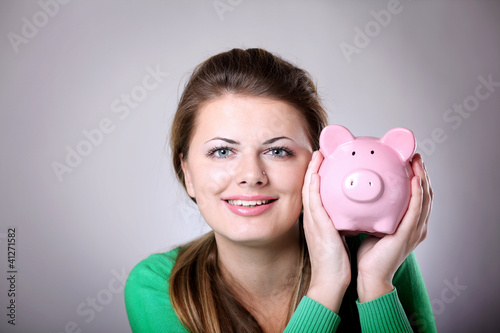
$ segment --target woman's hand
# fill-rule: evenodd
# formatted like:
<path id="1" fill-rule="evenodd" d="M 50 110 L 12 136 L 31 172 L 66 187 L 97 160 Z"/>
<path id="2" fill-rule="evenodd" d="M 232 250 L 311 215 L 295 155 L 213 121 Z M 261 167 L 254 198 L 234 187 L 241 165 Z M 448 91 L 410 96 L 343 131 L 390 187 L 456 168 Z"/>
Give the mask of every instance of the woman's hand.
<path id="1" fill-rule="evenodd" d="M 411 179 L 411 197 L 408 209 L 394 234 L 385 236 L 381 238 L 369 237 L 362 242 L 357 255 L 358 267 L 357 288 L 360 302 L 367 302 L 383 295 L 393 290 L 392 280 L 398 268 L 406 258 L 425 238 L 427 234 L 428 222 L 432 204 L 433 194 L 428 175 L 419 154 L 415 154 L 412 159 L 411 165 L 415 176 Z"/>
<path id="2" fill-rule="evenodd" d="M 349 257 L 345 245 L 343 238 L 338 233 L 323 206 L 320 198 L 319 189 L 320 177 L 317 173 L 323 160 L 322 154 L 317 150 L 313 155 L 308 167 L 305 177 L 302 193 L 304 210 L 303 214 L 305 235 L 308 247 L 311 263 L 311 281 L 307 296 L 322 304 L 337 313 L 339 309 L 346 290 L 350 282 L 351 277 Z"/>

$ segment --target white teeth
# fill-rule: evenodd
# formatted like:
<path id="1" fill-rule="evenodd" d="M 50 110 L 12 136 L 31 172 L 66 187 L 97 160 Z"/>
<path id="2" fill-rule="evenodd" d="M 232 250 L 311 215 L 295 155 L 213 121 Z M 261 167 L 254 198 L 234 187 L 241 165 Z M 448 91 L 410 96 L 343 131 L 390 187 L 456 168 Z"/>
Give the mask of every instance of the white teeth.
<path id="1" fill-rule="evenodd" d="M 242 200 L 227 200 L 227 201 L 230 205 L 234 205 L 247 207 L 256 206 L 264 204 L 267 204 L 271 202 L 271 200 L 254 200 L 250 201 Z"/>

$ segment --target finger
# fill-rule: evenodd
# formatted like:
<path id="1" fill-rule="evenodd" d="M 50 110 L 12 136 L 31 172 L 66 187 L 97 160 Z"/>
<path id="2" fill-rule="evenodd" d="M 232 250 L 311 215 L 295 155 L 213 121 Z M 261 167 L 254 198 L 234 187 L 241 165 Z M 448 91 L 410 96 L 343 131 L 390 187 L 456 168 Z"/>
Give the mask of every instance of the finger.
<path id="1" fill-rule="evenodd" d="M 310 180 L 311 175 L 318 172 L 322 162 L 324 158 L 320 151 L 315 151 L 308 166 L 308 168 L 306 172 L 307 178 Z"/>
<path id="2" fill-rule="evenodd" d="M 421 177 L 422 181 L 423 197 L 421 217 L 420 221 L 422 229 L 427 229 L 428 221 L 430 213 L 432 206 L 433 193 L 428 173 L 423 162 L 423 160 L 420 154 L 416 154 L 415 157 L 417 158 L 412 161 L 412 165 L 415 175 Z M 424 232 L 427 230 L 423 230 Z"/>
<path id="3" fill-rule="evenodd" d="M 422 210 L 423 196 L 423 191 L 421 178 L 418 176 L 414 176 L 411 181 L 411 197 L 409 205 L 407 211 L 404 216 L 397 230 L 396 234 L 404 239 L 409 240 L 418 226 L 421 215 Z"/>
<path id="4" fill-rule="evenodd" d="M 311 182 L 309 190 L 310 201 L 309 204 L 309 210 L 311 218 L 303 225 L 306 232 L 306 239 L 310 248 L 310 253 L 314 252 L 316 259 L 314 260 L 321 262 L 325 260 L 331 261 L 333 256 L 338 259 L 348 253 L 345 247 L 345 244 L 339 233 L 334 226 L 328 214 L 323 207 L 320 195 L 320 176 L 316 173 L 311 174 Z M 309 236 L 307 239 L 307 233 Z"/>
<path id="5" fill-rule="evenodd" d="M 425 185 L 424 192 L 424 199 L 422 216 L 421 218 L 423 221 L 421 228 L 421 241 L 427 237 L 427 233 L 429 222 L 431 212 L 432 208 L 434 194 L 433 191 L 429 175 L 424 163 L 422 161 L 421 165 L 425 175 L 424 181 Z"/>
<path id="6" fill-rule="evenodd" d="M 303 189 L 303 201 L 304 207 L 308 205 L 309 193 L 309 189 L 311 181 L 311 175 L 319 170 L 319 168 L 323 160 L 323 156 L 320 151 L 315 151 L 312 156 L 311 161 L 310 161 L 305 175 Z"/>
<path id="7" fill-rule="evenodd" d="M 317 173 L 313 173 L 311 178 L 311 182 L 309 190 L 309 207 L 312 219 L 314 224 L 322 230 L 331 232 L 333 225 L 330 218 L 327 213 L 323 206 L 320 195 L 320 177 Z"/>
<path id="8" fill-rule="evenodd" d="M 434 194 L 432 187 L 430 178 L 424 162 L 421 160 L 422 161 L 421 164 L 423 170 L 425 174 L 425 185 L 426 183 L 425 191 L 428 196 L 429 206 L 429 212 L 432 205 Z"/>

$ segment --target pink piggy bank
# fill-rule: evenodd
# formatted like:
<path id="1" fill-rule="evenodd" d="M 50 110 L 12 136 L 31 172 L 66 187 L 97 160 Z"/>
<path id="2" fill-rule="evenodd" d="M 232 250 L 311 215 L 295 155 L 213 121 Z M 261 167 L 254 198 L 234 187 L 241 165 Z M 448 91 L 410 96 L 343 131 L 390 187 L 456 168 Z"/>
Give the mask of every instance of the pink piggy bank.
<path id="1" fill-rule="evenodd" d="M 403 128 L 394 128 L 387 132 L 381 139 L 370 137 L 354 137 L 348 129 L 339 125 L 331 125 L 324 128 L 320 136 L 320 150 L 325 158 L 319 170 L 319 174 L 321 178 L 320 189 L 320 195 L 324 207 L 337 229 L 342 235 L 351 236 L 361 233 L 367 233 L 380 237 L 386 234 L 393 234 L 407 209 L 411 195 L 411 180 L 413 174 L 409 161 L 414 153 L 416 146 L 415 137 L 410 130 Z"/>

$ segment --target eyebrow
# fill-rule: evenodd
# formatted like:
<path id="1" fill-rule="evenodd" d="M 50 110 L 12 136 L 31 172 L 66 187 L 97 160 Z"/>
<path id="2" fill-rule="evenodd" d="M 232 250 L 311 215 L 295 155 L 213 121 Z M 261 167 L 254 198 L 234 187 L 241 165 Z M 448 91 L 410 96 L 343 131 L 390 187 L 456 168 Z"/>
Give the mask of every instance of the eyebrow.
<path id="1" fill-rule="evenodd" d="M 285 136 L 282 136 L 278 137 L 272 138 L 264 142 L 263 144 L 271 144 L 277 141 L 282 139 L 286 139 L 291 141 L 295 141 L 290 138 Z"/>
<path id="2" fill-rule="evenodd" d="M 206 143 L 207 143 L 214 140 L 219 140 L 224 141 L 230 144 L 238 145 L 241 143 L 239 142 L 228 138 L 220 137 L 215 137 L 205 142 Z M 265 145 L 272 144 L 275 142 L 279 140 L 286 139 L 291 141 L 295 141 L 290 138 L 285 136 L 282 136 L 278 137 L 272 138 L 262 143 Z"/>
<path id="3" fill-rule="evenodd" d="M 215 137 L 205 142 L 206 143 L 211 142 L 209 141 L 219 140 L 224 141 L 231 144 L 239 145 L 240 143 L 240 142 L 227 138 L 219 137 Z"/>

